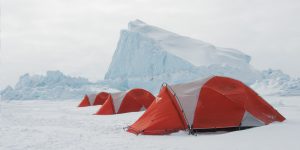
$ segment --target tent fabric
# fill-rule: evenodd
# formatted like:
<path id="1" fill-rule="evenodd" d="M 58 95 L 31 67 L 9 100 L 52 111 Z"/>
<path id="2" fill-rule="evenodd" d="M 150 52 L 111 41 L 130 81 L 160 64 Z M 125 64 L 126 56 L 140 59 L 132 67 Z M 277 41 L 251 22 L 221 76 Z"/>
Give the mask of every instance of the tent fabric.
<path id="1" fill-rule="evenodd" d="M 174 97 L 167 87 L 162 87 L 161 91 L 160 92 L 153 103 L 151 105 L 137 122 L 128 128 L 128 131 L 133 133 L 138 134 L 142 132 L 144 134 L 166 134 L 181 130 L 184 130 L 187 126 L 184 120 L 184 116 L 180 113 L 180 109 Z"/>
<path id="2" fill-rule="evenodd" d="M 85 107 L 93 105 L 95 101 L 96 95 L 97 94 L 86 94 L 81 102 L 78 106 L 79 107 Z"/>
<path id="3" fill-rule="evenodd" d="M 106 101 L 98 111 L 96 114 L 97 115 L 101 115 L 99 114 L 103 115 L 106 115 L 115 114 L 115 109 L 114 107 L 112 95 L 109 95 L 108 99 Z"/>
<path id="4" fill-rule="evenodd" d="M 265 124 L 261 121 L 257 119 L 252 115 L 246 111 L 244 114 L 241 124 L 242 127 L 246 127 L 261 126 Z"/>
<path id="5" fill-rule="evenodd" d="M 107 98 L 108 98 L 109 94 L 110 93 L 105 92 L 101 92 L 97 94 L 89 94 L 85 95 L 83 99 L 79 105 L 77 106 L 79 107 L 83 107 L 97 105 L 103 105 Z"/>
<path id="6" fill-rule="evenodd" d="M 85 95 L 83 99 L 78 106 L 79 107 L 83 107 L 90 106 L 90 104 L 89 99 L 87 95 Z"/>
<path id="7" fill-rule="evenodd" d="M 119 93 L 115 93 L 111 94 L 112 98 L 112 102 L 114 103 L 112 103 L 114 107 L 115 112 L 113 113 L 117 113 L 117 111 L 118 111 L 125 96 L 127 92 L 117 92 Z"/>
<path id="8" fill-rule="evenodd" d="M 103 105 L 95 114 L 96 115 L 102 115 L 117 114 L 131 112 L 135 112 L 140 111 L 146 108 L 147 109 L 151 104 L 155 98 L 151 93 L 143 89 L 137 88 L 124 92 L 112 93 Z"/>
<path id="9" fill-rule="evenodd" d="M 92 105 L 103 105 L 108 98 L 110 94 L 107 92 L 100 92 L 100 94 L 99 92 L 95 98 L 94 104 Z"/>
<path id="10" fill-rule="evenodd" d="M 169 90 L 170 88 L 176 95 L 176 96 L 180 103 L 186 115 L 188 124 L 191 125 L 193 122 L 194 114 L 197 104 L 201 88 L 205 82 L 212 78 L 210 77 L 200 80 L 193 82 L 185 84 L 179 84 L 171 86 L 169 86 Z"/>
<path id="11" fill-rule="evenodd" d="M 158 97 L 138 120 L 128 128 L 128 132 L 136 134 L 166 134 L 180 130 L 214 129 L 242 127 L 249 127 L 266 125 L 275 121 L 284 122 L 285 118 L 263 99 L 251 89 L 241 82 L 231 78 L 218 76 L 214 76 L 192 82 L 168 86 L 169 85 L 163 85 Z"/>

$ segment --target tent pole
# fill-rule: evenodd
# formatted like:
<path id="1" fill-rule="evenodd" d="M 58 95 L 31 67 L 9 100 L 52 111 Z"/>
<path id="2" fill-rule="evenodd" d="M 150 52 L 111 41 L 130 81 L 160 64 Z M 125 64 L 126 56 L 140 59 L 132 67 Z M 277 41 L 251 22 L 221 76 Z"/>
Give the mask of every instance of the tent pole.
<path id="1" fill-rule="evenodd" d="M 183 115 L 188 127 L 188 134 L 192 134 L 193 136 L 193 133 L 190 125 L 188 121 L 184 111 L 178 97 L 177 96 L 173 89 L 166 83 L 165 84 L 164 82 L 165 86 L 167 86 L 167 88 L 171 90 L 175 98 L 178 103 L 183 114 Z"/>

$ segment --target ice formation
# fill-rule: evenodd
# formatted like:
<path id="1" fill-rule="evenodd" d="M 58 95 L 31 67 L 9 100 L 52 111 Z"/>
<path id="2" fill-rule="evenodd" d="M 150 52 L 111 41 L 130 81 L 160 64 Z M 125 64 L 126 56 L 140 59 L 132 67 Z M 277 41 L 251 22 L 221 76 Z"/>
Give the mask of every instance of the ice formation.
<path id="1" fill-rule="evenodd" d="M 205 42 L 176 34 L 154 26 L 145 23 L 139 20 L 135 20 L 128 24 L 128 29 L 122 30 L 118 44 L 108 71 L 105 77 L 114 87 L 121 89 L 127 89 L 137 87 L 145 88 L 154 92 L 158 90 L 161 83 L 166 82 L 170 84 L 183 82 L 205 77 L 211 75 L 222 75 L 236 78 L 243 81 L 248 84 L 254 83 L 260 76 L 259 71 L 255 70 L 250 64 L 251 57 L 237 50 L 228 48 L 221 48 Z"/>
<path id="2" fill-rule="evenodd" d="M 78 99 L 82 98 L 85 94 L 98 92 L 105 89 L 105 87 L 99 84 L 93 83 L 84 78 L 78 77 L 72 77 L 64 75 L 61 71 L 48 71 L 45 76 L 41 75 L 32 75 L 26 74 L 20 77 L 18 82 L 13 89 L 11 86 L 9 86 L 1 91 L 1 100 L 19 100 L 42 99 Z"/>
<path id="3" fill-rule="evenodd" d="M 266 95 L 300 95 L 300 79 L 291 78 L 289 75 L 285 74 L 279 70 L 270 70 L 259 71 L 255 69 L 250 65 L 251 57 L 238 50 L 227 48 L 221 48 L 205 42 L 176 34 L 154 26 L 145 23 L 139 20 L 136 20 L 128 23 L 128 29 L 122 30 L 117 47 L 113 56 L 112 61 L 103 81 L 96 83 L 92 83 L 83 78 L 75 78 L 63 75 L 60 71 L 49 71 L 46 76 L 35 75 L 31 76 L 27 74 L 21 77 L 17 85 L 13 88 L 10 86 L 0 92 L 2 99 L 60 99 L 81 98 L 84 94 L 96 92 L 113 88 L 121 90 L 127 90 L 133 88 L 144 88 L 151 91 L 155 94 L 159 91 L 161 84 L 165 82 L 169 84 L 180 83 L 206 77 L 212 75 L 221 75 L 235 78 L 244 82 L 256 90 L 259 94 Z"/>

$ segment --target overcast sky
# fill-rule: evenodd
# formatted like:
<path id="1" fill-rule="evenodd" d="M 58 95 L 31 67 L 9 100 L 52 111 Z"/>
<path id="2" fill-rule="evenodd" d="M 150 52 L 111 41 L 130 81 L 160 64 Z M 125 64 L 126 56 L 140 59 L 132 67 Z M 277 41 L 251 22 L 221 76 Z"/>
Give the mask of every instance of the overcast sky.
<path id="1" fill-rule="evenodd" d="M 300 77 L 300 0 L 295 0 L 1 0 L 1 24 L 0 89 L 9 84 L 14 85 L 23 73 L 38 74 L 43 74 L 48 70 L 60 70 L 69 75 L 85 77 L 93 81 L 102 79 L 109 65 L 119 37 L 120 30 L 126 28 L 129 21 L 139 19 L 147 23 L 184 35 L 199 39 L 221 47 L 236 48 L 252 57 L 251 65 L 260 70 L 268 68 L 281 69 L 285 72 L 295 77 Z"/>

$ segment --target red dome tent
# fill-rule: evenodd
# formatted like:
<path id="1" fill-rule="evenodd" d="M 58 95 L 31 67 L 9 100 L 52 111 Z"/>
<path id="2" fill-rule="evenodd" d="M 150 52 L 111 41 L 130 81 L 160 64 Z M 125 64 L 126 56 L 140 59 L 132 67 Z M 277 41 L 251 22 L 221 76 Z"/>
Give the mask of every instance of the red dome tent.
<path id="1" fill-rule="evenodd" d="M 169 86 L 164 84 L 155 100 L 147 110 L 133 125 L 129 126 L 128 131 L 135 134 L 167 134 L 181 130 L 188 130 L 192 132 L 199 130 L 211 130 L 235 128 L 245 128 L 266 125 L 275 121 L 283 121 L 286 119 L 263 99 L 252 90 L 241 82 L 230 78 L 215 76 L 193 82 Z"/>
<path id="2" fill-rule="evenodd" d="M 106 101 L 103 105 L 95 115 L 104 115 L 115 114 L 131 112 L 135 112 L 143 110 L 148 108 L 151 104 L 155 98 L 151 93 L 143 89 L 133 89 L 125 92 L 111 93 Z"/>
<path id="3" fill-rule="evenodd" d="M 78 107 L 84 107 L 94 105 L 103 105 L 106 100 L 109 96 L 109 93 L 105 92 L 101 92 L 97 94 L 93 94 L 85 95 L 83 99 L 79 105 Z"/>

